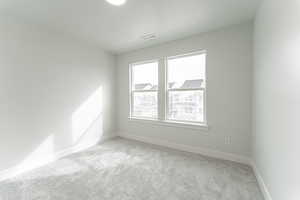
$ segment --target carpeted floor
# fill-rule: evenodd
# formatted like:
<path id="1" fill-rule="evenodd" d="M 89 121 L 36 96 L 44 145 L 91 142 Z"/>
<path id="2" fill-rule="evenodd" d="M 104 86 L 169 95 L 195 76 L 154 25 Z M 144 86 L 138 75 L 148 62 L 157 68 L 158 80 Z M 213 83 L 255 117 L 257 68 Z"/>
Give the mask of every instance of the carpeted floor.
<path id="1" fill-rule="evenodd" d="M 263 200 L 258 185 L 251 168 L 237 163 L 210 158 L 198 155 L 174 150 L 119 138 L 91 148 L 85 151 L 69 156 L 31 172 L 0 183 L 0 200 L 119 200 Z"/>

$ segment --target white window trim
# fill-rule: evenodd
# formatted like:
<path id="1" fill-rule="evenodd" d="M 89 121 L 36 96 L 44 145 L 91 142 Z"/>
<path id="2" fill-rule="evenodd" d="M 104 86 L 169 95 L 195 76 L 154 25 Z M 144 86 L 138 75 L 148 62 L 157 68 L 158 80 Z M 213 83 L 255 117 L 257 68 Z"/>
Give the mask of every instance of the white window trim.
<path id="1" fill-rule="evenodd" d="M 131 122 L 143 123 L 148 124 L 155 125 L 172 127 L 181 128 L 185 128 L 199 130 L 208 131 L 210 127 L 206 124 L 201 123 L 197 123 L 187 122 L 177 121 L 161 120 L 157 119 L 143 118 L 130 117 L 127 119 Z"/>
<path id="2" fill-rule="evenodd" d="M 201 50 L 199 51 L 194 51 L 189 53 L 181 54 L 173 56 L 167 56 L 160 59 L 155 59 L 138 62 L 133 63 L 129 64 L 129 115 L 128 119 L 132 122 L 138 122 L 156 125 L 169 126 L 173 127 L 195 129 L 208 131 L 209 127 L 207 123 L 207 106 L 206 102 L 207 94 L 207 68 L 205 68 L 205 88 L 198 88 L 194 90 L 203 90 L 204 94 L 203 100 L 204 118 L 203 122 L 183 121 L 171 120 L 167 120 L 168 104 L 167 106 L 168 100 L 168 96 L 167 94 L 169 90 L 167 88 L 167 81 L 168 74 L 167 70 L 168 68 L 167 64 L 168 59 L 173 59 L 190 56 L 202 54 L 207 54 L 207 50 Z M 151 63 L 152 62 L 158 62 L 158 91 L 157 89 L 158 95 L 158 114 L 157 118 L 148 118 L 136 117 L 132 115 L 133 100 L 132 95 L 133 95 L 132 86 L 132 67 L 136 65 Z M 173 91 L 181 91 L 185 89 L 170 89 Z M 194 89 L 189 89 L 186 91 L 190 91 Z"/>
<path id="3" fill-rule="evenodd" d="M 206 82 L 207 73 L 206 64 L 205 67 L 205 88 L 199 88 L 194 90 L 202 90 L 203 92 L 203 122 L 184 121 L 182 120 L 178 121 L 177 122 L 186 123 L 200 124 L 201 125 L 207 126 L 207 110 L 206 106 L 207 86 L 207 80 Z M 205 50 L 201 50 L 199 51 L 195 51 L 183 54 L 181 54 L 173 56 L 169 56 L 164 58 L 165 62 L 164 66 L 165 68 L 165 84 L 163 85 L 167 86 L 168 84 L 168 62 L 166 62 L 170 59 L 174 59 L 186 57 L 190 56 L 203 54 L 207 54 L 207 51 Z M 166 116 L 167 116 L 168 110 L 168 91 L 181 91 L 185 90 L 183 89 L 169 89 L 169 90 L 166 88 L 164 93 L 165 93 L 166 96 L 165 97 L 164 107 L 165 111 L 165 117 L 164 119 L 168 121 L 175 121 L 177 120 L 168 120 Z M 189 89 L 185 91 L 191 91 L 194 89 Z"/>
<path id="4" fill-rule="evenodd" d="M 132 77 L 133 79 L 132 70 L 133 66 L 145 64 L 156 62 L 158 63 L 158 71 L 159 69 L 159 63 L 160 63 L 158 59 L 152 59 L 154 60 L 150 60 L 139 62 L 133 63 L 129 65 L 129 118 L 140 118 L 132 115 L 133 111 L 133 104 L 134 106 L 133 97 L 133 93 L 135 92 L 137 92 L 132 90 Z M 153 92 L 157 92 L 158 94 L 158 102 L 159 100 L 159 89 L 157 90 L 153 90 Z M 146 117 L 143 119 L 154 120 L 157 118 L 146 118 Z M 159 111 L 160 110 L 158 110 L 157 116 L 159 119 Z M 148 91 L 144 91 L 145 92 L 151 92 L 151 90 L 146 90 Z M 158 104 L 158 109 L 159 109 L 159 103 Z M 140 91 L 140 92 L 144 92 L 142 91 Z M 158 72 L 159 74 L 159 71 Z"/>

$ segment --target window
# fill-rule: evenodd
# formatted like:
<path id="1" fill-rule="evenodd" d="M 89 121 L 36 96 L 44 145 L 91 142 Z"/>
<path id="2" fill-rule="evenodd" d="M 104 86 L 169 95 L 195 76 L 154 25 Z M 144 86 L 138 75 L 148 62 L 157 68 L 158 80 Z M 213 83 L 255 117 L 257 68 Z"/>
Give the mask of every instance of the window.
<path id="1" fill-rule="evenodd" d="M 151 119 L 168 123 L 183 123 L 205 125 L 206 123 L 206 109 L 205 105 L 206 89 L 206 52 L 196 52 L 194 53 L 171 57 L 162 58 L 162 60 L 130 65 L 130 104 L 130 117 L 133 118 Z"/>
<path id="2" fill-rule="evenodd" d="M 166 116 L 167 120 L 182 121 L 205 123 L 204 103 L 205 87 L 205 54 L 195 54 L 193 55 L 189 55 L 173 57 L 167 58 L 167 92 L 166 96 L 167 102 L 167 114 Z"/>
<path id="3" fill-rule="evenodd" d="M 156 119 L 158 116 L 158 61 L 140 64 L 135 64 L 131 66 L 131 116 L 134 117 L 147 118 Z"/>

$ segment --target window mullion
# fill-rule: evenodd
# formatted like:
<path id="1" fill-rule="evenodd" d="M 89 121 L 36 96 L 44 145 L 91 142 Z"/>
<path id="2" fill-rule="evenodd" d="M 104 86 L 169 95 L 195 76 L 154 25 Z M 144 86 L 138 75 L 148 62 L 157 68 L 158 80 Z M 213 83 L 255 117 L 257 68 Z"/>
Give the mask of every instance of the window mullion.
<path id="1" fill-rule="evenodd" d="M 137 93 L 150 92 L 158 92 L 158 90 L 132 90 L 133 93 Z"/>
<path id="2" fill-rule="evenodd" d="M 180 88 L 175 88 L 177 89 L 168 89 L 168 91 L 180 91 L 178 92 L 183 91 L 205 91 L 205 88 L 191 88 L 187 89 L 183 88 L 184 89 Z"/>
<path id="3" fill-rule="evenodd" d="M 160 59 L 159 62 L 159 67 L 158 71 L 159 75 L 159 78 L 158 83 L 159 81 L 158 88 L 159 89 L 158 96 L 158 119 L 161 120 L 165 120 L 165 95 L 166 97 L 165 90 L 165 80 L 166 82 L 165 75 L 165 63 L 164 59 Z"/>
<path id="4" fill-rule="evenodd" d="M 129 98 L 129 116 L 132 117 L 133 113 L 133 94 L 132 90 L 133 78 L 132 65 L 129 65 L 129 95 L 130 93 Z"/>

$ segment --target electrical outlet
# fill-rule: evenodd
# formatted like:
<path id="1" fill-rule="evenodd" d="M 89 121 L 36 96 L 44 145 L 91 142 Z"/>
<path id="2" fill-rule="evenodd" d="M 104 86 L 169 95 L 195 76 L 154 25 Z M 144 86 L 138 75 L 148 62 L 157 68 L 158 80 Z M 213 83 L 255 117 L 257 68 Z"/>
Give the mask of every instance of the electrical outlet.
<path id="1" fill-rule="evenodd" d="M 227 136 L 225 139 L 225 144 L 227 145 L 231 145 L 232 144 L 232 140 L 231 136 Z"/>

